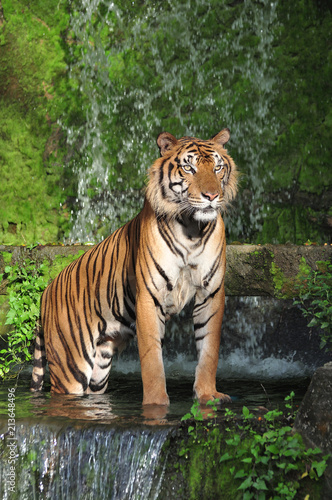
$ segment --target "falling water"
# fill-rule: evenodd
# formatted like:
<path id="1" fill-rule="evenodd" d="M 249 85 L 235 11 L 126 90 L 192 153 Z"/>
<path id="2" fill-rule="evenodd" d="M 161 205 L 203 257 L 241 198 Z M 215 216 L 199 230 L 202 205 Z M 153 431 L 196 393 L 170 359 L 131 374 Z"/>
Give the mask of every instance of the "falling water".
<path id="1" fill-rule="evenodd" d="M 274 31 L 277 26 L 276 2 L 267 0 L 257 3 L 244 0 L 239 9 L 224 2 L 212 7 L 206 0 L 179 2 L 147 2 L 138 9 L 133 1 L 129 10 L 126 4 L 104 0 L 84 0 L 73 3 L 71 25 L 76 41 L 73 50 L 70 77 L 78 82 L 85 112 L 85 126 L 68 128 L 68 135 L 71 145 L 80 144 L 79 156 L 73 166 L 78 179 L 75 220 L 69 241 L 98 241 L 140 210 L 146 170 L 158 154 L 154 139 L 164 128 L 176 134 L 189 134 L 205 138 L 225 126 L 231 128 L 232 136 L 229 149 L 246 176 L 246 194 L 237 201 L 237 209 L 232 216 L 232 237 L 245 238 L 249 231 L 261 228 L 263 181 L 259 173 L 277 127 L 277 120 L 270 112 L 277 76 L 273 67 L 274 48 Z M 218 19 L 218 32 L 210 32 L 211 19 Z M 223 18 L 227 19 L 227 26 L 223 26 Z M 249 220 L 245 220 L 245 214 L 249 214 Z"/>
<path id="2" fill-rule="evenodd" d="M 18 423 L 16 430 L 16 491 L 14 496 L 6 485 L 10 471 L 8 442 L 3 437 L 0 441 L 2 460 L 0 464 L 0 495 L 3 500 L 14 498 L 27 499 L 37 498 L 58 499 L 63 498 L 70 499 L 101 500 L 106 498 L 116 500 L 157 499 L 162 473 L 155 477 L 156 468 L 162 447 L 169 433 L 169 428 L 158 429 L 150 428 L 121 430 L 119 427 L 115 428 L 99 427 L 78 428 L 46 423 L 28 423 Z"/>
<path id="3" fill-rule="evenodd" d="M 252 380 L 269 380 L 288 379 L 312 375 L 317 368 L 331 359 L 330 355 L 321 350 L 318 330 L 308 335 L 307 323 L 300 310 L 293 306 L 292 301 L 282 301 L 268 297 L 231 297 L 226 297 L 225 312 L 223 321 L 220 354 L 217 376 L 223 379 Z M 163 345 L 163 356 L 166 375 L 176 380 L 186 376 L 194 378 L 197 361 L 197 355 L 193 328 L 191 307 L 189 307 L 166 323 L 166 332 Z M 140 367 L 137 344 L 133 341 L 114 361 L 114 370 L 120 373 L 140 373 Z"/>

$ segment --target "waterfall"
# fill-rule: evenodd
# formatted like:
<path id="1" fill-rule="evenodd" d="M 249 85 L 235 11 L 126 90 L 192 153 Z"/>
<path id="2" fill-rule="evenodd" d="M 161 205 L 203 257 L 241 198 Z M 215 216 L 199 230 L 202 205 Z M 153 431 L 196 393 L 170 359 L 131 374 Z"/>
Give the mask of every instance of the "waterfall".
<path id="1" fill-rule="evenodd" d="M 127 429 L 92 426 L 84 428 L 66 426 L 60 427 L 59 424 L 25 423 L 19 422 L 16 426 L 16 458 L 15 471 L 16 491 L 13 495 L 7 486 L 7 479 L 10 474 L 10 466 L 6 459 L 9 452 L 8 443 L 2 434 L 0 444 L 2 459 L 0 463 L 0 495 L 3 500 L 17 498 L 30 500 L 35 498 L 100 500 L 107 499 L 121 500 L 152 499 L 157 498 L 159 489 L 163 475 L 161 471 L 156 472 L 162 447 L 169 433 L 169 428 L 133 428 Z"/>
<path id="2" fill-rule="evenodd" d="M 229 150 L 244 174 L 245 192 L 239 199 L 228 228 L 234 238 L 245 238 L 249 231 L 261 228 L 264 181 L 259 173 L 278 126 L 277 120 L 270 111 L 277 79 L 273 64 L 274 50 L 274 34 L 277 27 L 277 1 L 266 0 L 256 3 L 246 0 L 229 5 L 225 0 L 213 5 L 205 0 L 178 2 L 174 0 L 163 2 L 148 1 L 143 4 L 113 2 L 109 0 L 81 0 L 72 2 L 71 28 L 76 42 L 72 46 L 70 78 L 77 85 L 85 115 L 83 124 L 70 126 L 67 130 L 68 142 L 80 152 L 73 165 L 78 181 L 73 227 L 69 241 L 97 242 L 138 212 L 142 204 L 142 193 L 146 172 L 158 153 L 155 141 L 158 134 L 165 129 L 177 136 L 192 134 L 206 139 L 227 125 L 232 135 Z"/>
<path id="3" fill-rule="evenodd" d="M 223 379 L 252 380 L 274 380 L 310 376 L 320 366 L 332 358 L 319 347 L 320 341 L 318 331 L 313 331 L 308 335 L 307 323 L 300 310 L 293 306 L 292 300 L 280 300 L 269 297 L 237 297 L 227 296 L 222 329 L 219 362 L 217 376 Z M 166 375 L 171 378 L 178 379 L 187 376 L 194 377 L 197 360 L 195 338 L 193 333 L 192 310 L 190 306 L 166 323 L 166 330 L 163 346 L 163 356 Z M 112 370 L 121 373 L 140 373 L 140 367 L 137 344 L 134 340 L 114 361 Z"/>

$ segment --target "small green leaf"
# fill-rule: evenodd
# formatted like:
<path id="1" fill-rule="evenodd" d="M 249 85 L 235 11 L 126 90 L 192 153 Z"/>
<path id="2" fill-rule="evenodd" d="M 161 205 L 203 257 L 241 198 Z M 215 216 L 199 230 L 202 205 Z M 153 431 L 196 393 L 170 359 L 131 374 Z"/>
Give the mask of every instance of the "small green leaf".
<path id="1" fill-rule="evenodd" d="M 266 449 L 271 453 L 275 455 L 278 455 L 280 450 L 278 446 L 276 444 L 272 444 L 266 447 Z"/>
<path id="2" fill-rule="evenodd" d="M 252 477 L 250 476 L 248 476 L 241 484 L 238 488 L 240 490 L 245 490 L 252 486 L 253 482 Z M 235 474 L 235 478 L 237 477 Z"/>
<path id="3" fill-rule="evenodd" d="M 220 457 L 219 461 L 222 462 L 232 459 L 232 456 L 227 452 L 225 453 Z"/>
<path id="4" fill-rule="evenodd" d="M 253 487 L 254 487 L 258 490 L 268 490 L 268 489 L 264 480 L 262 479 L 258 479 L 253 483 Z"/>
<path id="5" fill-rule="evenodd" d="M 237 471 L 234 477 L 237 479 L 238 478 L 242 478 L 247 476 L 248 474 L 244 469 L 240 469 L 242 470 Z"/>

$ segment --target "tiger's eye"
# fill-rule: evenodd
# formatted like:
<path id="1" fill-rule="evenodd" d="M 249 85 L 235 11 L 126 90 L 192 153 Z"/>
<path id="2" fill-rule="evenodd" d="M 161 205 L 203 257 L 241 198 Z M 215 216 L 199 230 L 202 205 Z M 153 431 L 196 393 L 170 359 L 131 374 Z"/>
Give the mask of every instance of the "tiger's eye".
<path id="1" fill-rule="evenodd" d="M 214 168 L 215 172 L 220 172 L 223 168 L 223 164 L 218 164 L 220 165 L 216 165 L 215 170 Z"/>
<path id="2" fill-rule="evenodd" d="M 188 173 L 194 173 L 195 171 L 192 166 L 188 165 L 182 165 L 183 170 Z"/>

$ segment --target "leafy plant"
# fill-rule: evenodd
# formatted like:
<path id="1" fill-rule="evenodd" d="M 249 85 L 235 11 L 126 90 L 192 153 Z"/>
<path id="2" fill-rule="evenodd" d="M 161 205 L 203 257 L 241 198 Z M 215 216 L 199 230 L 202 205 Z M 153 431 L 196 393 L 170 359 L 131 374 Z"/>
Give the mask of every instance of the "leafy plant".
<path id="1" fill-rule="evenodd" d="M 293 499 L 299 492 L 307 494 L 305 480 L 318 480 L 323 474 L 327 465 L 328 455 L 322 457 L 320 448 L 306 449 L 300 435 L 293 433 L 291 424 L 294 418 L 293 409 L 294 392 L 285 398 L 286 413 L 278 409 L 274 409 L 261 416 L 256 417 L 245 405 L 240 416 L 229 409 L 225 409 L 223 419 L 210 425 L 208 421 L 203 419 L 198 403 L 194 403 L 190 413 L 184 415 L 183 420 L 194 419 L 188 429 L 189 435 L 185 448 L 180 449 L 179 455 L 183 457 L 192 462 L 191 467 L 197 469 L 206 459 L 216 461 L 215 470 L 221 469 L 218 477 L 223 479 L 230 473 L 229 483 L 235 485 L 238 493 L 245 500 L 253 498 L 261 500 L 270 499 Z M 208 446 L 208 455 L 201 454 Z M 196 470 L 196 476 L 201 475 Z"/>
<path id="2" fill-rule="evenodd" d="M 1 356 L 0 367 L 0 376 L 4 377 L 9 374 L 10 368 L 16 365 L 21 365 L 25 362 L 31 360 L 32 356 L 29 350 L 34 336 L 34 332 L 39 320 L 40 297 L 47 284 L 48 278 L 45 274 L 45 265 L 41 264 L 38 268 L 35 262 L 28 259 L 23 262 L 5 266 L 5 273 L 0 274 L 0 284 L 6 284 L 7 290 L 9 307 L 4 324 L 10 327 L 8 334 L 2 338 L 6 345 L 0 352 Z"/>
<path id="3" fill-rule="evenodd" d="M 321 329 L 321 348 L 332 351 L 332 264 L 329 262 L 317 262 L 318 270 L 314 270 L 310 271 L 304 276 L 300 280 L 295 286 L 300 296 L 294 303 L 299 305 L 304 316 L 309 319 L 308 327 L 317 327 Z"/>
<path id="4" fill-rule="evenodd" d="M 292 434 L 292 428 L 288 425 L 279 425 L 278 420 L 282 415 L 282 411 L 273 410 L 265 414 L 263 423 L 264 431 L 261 433 L 256 431 L 254 420 L 242 428 L 249 438 L 245 446 L 240 445 L 244 437 L 237 433 L 231 434 L 226 440 L 227 445 L 233 448 L 233 453 L 228 451 L 221 456 L 220 462 L 235 460 L 237 465 L 231 466 L 230 471 L 234 478 L 242 481 L 237 489 L 243 491 L 243 499 L 259 498 L 261 500 L 271 497 L 272 492 L 275 498 L 281 498 L 290 499 L 294 498 L 300 486 L 300 480 L 309 476 L 311 480 L 321 477 L 326 467 L 327 456 L 317 461 L 317 455 L 322 454 L 319 448 L 306 450 L 300 435 Z M 247 410 L 244 406 L 243 413 L 246 420 L 248 419 Z"/>

